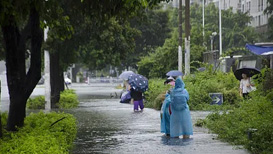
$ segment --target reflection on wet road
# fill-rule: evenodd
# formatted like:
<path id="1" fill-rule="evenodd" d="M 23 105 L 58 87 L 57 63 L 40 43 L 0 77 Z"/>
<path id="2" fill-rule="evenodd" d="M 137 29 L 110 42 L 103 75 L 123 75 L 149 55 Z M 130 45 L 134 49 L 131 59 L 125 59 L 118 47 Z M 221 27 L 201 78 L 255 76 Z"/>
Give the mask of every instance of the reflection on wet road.
<path id="1" fill-rule="evenodd" d="M 188 139 L 181 139 L 165 137 L 160 131 L 160 122 L 159 111 L 147 108 L 142 112 L 133 113 L 133 106 L 129 104 L 121 104 L 118 99 L 85 99 L 80 103 L 79 108 L 69 111 L 77 117 L 79 126 L 77 138 L 75 142 L 76 146 L 72 152 L 76 154 L 95 153 L 149 153 L 164 154 L 169 153 L 198 154 L 231 154 L 229 153 L 238 154 L 246 154 L 247 152 L 241 149 L 237 150 L 233 147 L 227 144 L 214 139 L 216 136 L 212 134 L 208 134 L 206 129 L 194 127 L 194 134 L 192 138 Z M 199 118 L 204 118 L 209 112 L 196 112 L 191 112 L 193 120 L 194 121 Z"/>

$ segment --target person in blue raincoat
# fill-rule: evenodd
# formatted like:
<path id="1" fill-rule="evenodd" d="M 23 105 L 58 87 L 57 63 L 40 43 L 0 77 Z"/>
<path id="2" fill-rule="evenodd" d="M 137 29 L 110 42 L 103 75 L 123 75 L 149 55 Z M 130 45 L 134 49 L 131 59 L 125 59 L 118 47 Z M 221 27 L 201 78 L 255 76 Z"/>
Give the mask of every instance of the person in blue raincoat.
<path id="1" fill-rule="evenodd" d="M 166 136 L 170 136 L 170 116 L 171 112 L 169 108 L 171 100 L 170 98 L 170 94 L 168 93 L 166 93 L 164 102 L 163 103 L 161 109 L 161 133 L 165 133 Z"/>
<path id="2" fill-rule="evenodd" d="M 170 95 L 171 103 L 170 101 L 171 107 L 171 112 L 172 112 L 170 116 L 170 136 L 173 137 L 178 137 L 182 135 L 183 135 L 183 138 L 189 138 L 191 134 L 192 135 L 193 135 L 193 131 L 191 117 L 189 107 L 187 103 L 187 102 L 189 99 L 189 95 L 186 89 L 185 90 L 185 85 L 181 78 L 178 78 L 175 82 L 175 86 Z"/>

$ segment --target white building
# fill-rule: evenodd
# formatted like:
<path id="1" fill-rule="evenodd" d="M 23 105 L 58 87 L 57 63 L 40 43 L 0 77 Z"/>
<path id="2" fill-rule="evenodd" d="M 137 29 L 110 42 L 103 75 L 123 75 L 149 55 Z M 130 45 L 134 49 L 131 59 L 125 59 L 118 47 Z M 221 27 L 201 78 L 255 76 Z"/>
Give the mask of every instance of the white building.
<path id="1" fill-rule="evenodd" d="M 267 31 L 267 27 L 269 15 L 268 14 L 264 14 L 264 10 L 266 9 L 267 5 L 267 0 L 241 0 L 242 2 L 241 7 L 241 11 L 244 13 L 248 12 L 251 17 L 252 17 L 252 21 L 251 21 L 250 25 L 256 28 L 258 32 L 263 33 L 264 33 Z"/>
<path id="2" fill-rule="evenodd" d="M 241 0 L 221 0 L 221 7 L 224 11 L 225 10 L 229 8 L 233 8 L 233 12 L 240 11 L 241 9 Z M 205 5 L 208 5 L 210 3 L 214 3 L 218 8 L 219 4 L 219 0 L 204 0 L 205 1 Z M 195 3 L 199 3 L 197 4 L 201 5 L 203 4 L 203 0 L 191 0 L 190 1 L 191 4 Z M 171 2 L 173 7 L 177 7 L 178 9 L 179 1 L 180 0 L 174 0 Z M 182 5 L 185 5 L 185 0 L 182 0 Z"/>
<path id="3" fill-rule="evenodd" d="M 232 8 L 233 12 L 235 12 L 240 11 L 241 7 L 241 0 L 221 0 L 221 8 L 222 10 L 226 10 L 230 8 Z M 219 7 L 219 0 L 206 0 L 206 5 L 210 3 L 214 3 L 215 5 L 215 6 Z M 202 1 L 204 0 L 199 0 Z"/>
<path id="4" fill-rule="evenodd" d="M 270 15 L 266 14 L 264 14 L 264 10 L 266 9 L 267 5 L 267 0 L 221 0 L 221 8 L 222 10 L 226 10 L 230 8 L 232 8 L 234 13 L 235 12 L 240 11 L 244 13 L 248 12 L 249 14 L 252 18 L 251 22 L 249 25 L 256 28 L 256 30 L 260 33 L 266 33 L 267 31 L 267 29 L 268 19 Z M 219 0 L 204 0 L 205 1 L 205 5 L 208 5 L 209 3 L 213 3 L 216 5 L 215 6 L 219 7 Z M 191 4 L 196 3 L 197 3 L 200 5 L 204 4 L 203 3 L 203 0 L 191 0 Z M 178 7 L 179 1 L 180 0 L 173 0 L 172 3 L 173 7 Z M 185 0 L 182 0 L 182 5 L 185 5 Z"/>
<path id="5" fill-rule="evenodd" d="M 224 11 L 225 10 L 231 7 L 233 8 L 233 12 L 240 11 L 244 13 L 249 13 L 249 14 L 252 18 L 251 22 L 249 25 L 256 28 L 256 30 L 260 33 L 264 33 L 267 31 L 267 27 L 269 15 L 268 14 L 264 14 L 264 10 L 266 9 L 267 5 L 267 0 L 221 0 L 221 7 Z M 219 4 L 219 0 L 207 0 L 205 4 L 214 3 L 218 8 Z"/>

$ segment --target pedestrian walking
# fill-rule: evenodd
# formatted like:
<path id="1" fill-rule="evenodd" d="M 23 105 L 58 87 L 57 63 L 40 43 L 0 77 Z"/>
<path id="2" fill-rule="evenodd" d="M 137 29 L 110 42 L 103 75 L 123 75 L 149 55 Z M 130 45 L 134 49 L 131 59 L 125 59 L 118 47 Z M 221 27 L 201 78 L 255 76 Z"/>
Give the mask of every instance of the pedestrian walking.
<path id="1" fill-rule="evenodd" d="M 173 137 L 178 137 L 182 135 L 183 135 L 183 138 L 189 138 L 191 134 L 192 135 L 193 135 L 193 131 L 191 117 L 189 107 L 187 103 L 187 102 L 189 99 L 189 95 L 186 89 L 185 90 L 185 85 L 181 78 L 180 77 L 176 79 L 174 88 L 171 92 L 170 96 L 171 102 L 170 101 L 171 107 L 170 124 L 170 136 Z"/>
<path id="2" fill-rule="evenodd" d="M 128 82 L 131 88 L 130 90 L 131 94 L 132 101 L 134 105 L 134 111 L 138 111 L 139 108 L 139 106 L 142 112 L 144 108 L 143 99 L 143 93 L 148 90 L 148 79 L 145 77 L 139 74 L 131 74 L 128 78 Z"/>
<path id="3" fill-rule="evenodd" d="M 133 104 L 134 104 L 134 111 L 139 111 L 139 107 L 142 112 L 144 108 L 143 99 L 143 93 L 139 91 L 137 91 L 132 88 L 131 88 L 130 92 Z"/>

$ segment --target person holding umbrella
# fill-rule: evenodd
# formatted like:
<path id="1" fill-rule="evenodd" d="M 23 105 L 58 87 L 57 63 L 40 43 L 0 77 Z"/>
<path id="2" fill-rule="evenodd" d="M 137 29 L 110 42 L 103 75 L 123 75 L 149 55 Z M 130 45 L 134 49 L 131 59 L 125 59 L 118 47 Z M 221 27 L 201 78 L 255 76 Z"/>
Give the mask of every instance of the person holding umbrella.
<path id="1" fill-rule="evenodd" d="M 134 105 L 134 111 L 138 111 L 140 107 L 141 111 L 143 111 L 144 107 L 143 100 L 143 94 L 147 89 L 148 91 L 148 79 L 145 77 L 141 75 L 137 74 L 131 74 L 128 79 L 128 83 L 130 84 L 131 88 L 130 90 L 131 94 L 132 101 Z"/>
<path id="2" fill-rule="evenodd" d="M 253 86 L 255 85 L 251 84 L 250 79 L 247 75 L 246 73 L 242 73 L 242 78 L 240 82 L 240 96 L 244 97 L 242 98 L 247 98 L 250 91 L 251 92 L 252 90 L 252 86 Z"/>
<path id="3" fill-rule="evenodd" d="M 241 96 L 245 98 L 247 98 L 250 91 L 251 92 L 253 90 L 253 86 L 254 86 L 251 82 L 250 76 L 251 77 L 256 74 L 258 74 L 261 72 L 258 69 L 254 68 L 242 67 L 244 68 L 237 69 L 234 73 L 235 77 L 239 80 L 240 80 L 240 88 L 239 86 L 240 96 Z"/>
<path id="4" fill-rule="evenodd" d="M 166 81 L 165 80 L 164 85 L 168 84 L 172 86 L 173 88 L 175 84 L 175 79 L 171 76 L 169 77 L 168 77 Z"/>

